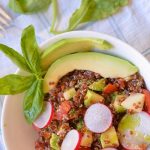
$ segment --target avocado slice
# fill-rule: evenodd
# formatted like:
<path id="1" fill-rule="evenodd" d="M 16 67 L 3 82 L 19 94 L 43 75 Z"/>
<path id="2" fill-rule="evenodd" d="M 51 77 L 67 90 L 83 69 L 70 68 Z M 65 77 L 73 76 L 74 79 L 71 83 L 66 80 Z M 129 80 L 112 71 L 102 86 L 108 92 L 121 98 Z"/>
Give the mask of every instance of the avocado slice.
<path id="1" fill-rule="evenodd" d="M 84 52 L 82 53 L 78 53 L 67 55 L 57 60 L 51 65 L 46 74 L 44 78 L 44 91 L 45 93 L 56 86 L 59 79 L 68 73 L 76 69 L 77 70 L 87 70 L 92 71 L 98 73 L 103 77 L 106 78 L 110 77 L 111 78 L 117 78 L 119 77 L 124 78 L 131 75 L 135 74 L 138 70 L 138 68 L 132 64 L 125 60 L 109 55 L 100 53 L 92 52 Z M 53 83 L 54 84 L 49 84 L 49 83 Z"/>
<path id="2" fill-rule="evenodd" d="M 72 38 L 68 39 L 64 39 L 57 42 L 51 45 L 42 53 L 41 58 L 41 66 L 43 70 L 49 69 L 48 68 L 53 62 L 59 58 L 68 54 L 74 53 L 76 52 L 93 51 L 91 50 L 95 48 L 98 49 L 103 50 L 107 50 L 112 48 L 112 45 L 108 42 L 106 40 L 95 38 Z"/>
<path id="3" fill-rule="evenodd" d="M 101 79 L 98 81 L 92 83 L 89 87 L 89 89 L 96 91 L 103 91 L 103 90 L 106 85 L 106 81 L 103 77 L 103 79 Z"/>
<path id="4" fill-rule="evenodd" d="M 84 101 L 84 105 L 87 107 L 95 103 L 102 102 L 104 101 L 104 98 L 100 95 L 90 90 L 88 90 L 85 97 Z"/>
<path id="5" fill-rule="evenodd" d="M 141 112 L 143 108 L 144 105 L 145 95 L 141 93 L 136 93 L 132 94 L 124 100 L 121 104 L 123 107 L 124 108 L 128 110 L 128 112 L 134 113 Z"/>
<path id="6" fill-rule="evenodd" d="M 67 100 L 69 100 L 73 98 L 73 97 L 76 93 L 76 92 L 75 88 L 71 88 L 67 90 L 63 93 L 64 98 Z"/>
<path id="7" fill-rule="evenodd" d="M 105 132 L 101 134 L 100 139 L 101 143 L 103 148 L 114 147 L 118 147 L 119 145 L 119 143 L 116 131 L 114 127 L 113 126 L 111 127 Z"/>
<path id="8" fill-rule="evenodd" d="M 124 100 L 126 96 L 124 95 L 116 95 L 113 105 L 116 112 L 119 113 L 125 112 L 126 110 L 121 104 L 123 100 Z"/>
<path id="9" fill-rule="evenodd" d="M 55 135 L 57 134 L 52 133 L 52 135 L 50 139 L 50 145 L 53 150 L 60 150 L 60 147 L 58 143 L 59 143 L 59 136 Z"/>

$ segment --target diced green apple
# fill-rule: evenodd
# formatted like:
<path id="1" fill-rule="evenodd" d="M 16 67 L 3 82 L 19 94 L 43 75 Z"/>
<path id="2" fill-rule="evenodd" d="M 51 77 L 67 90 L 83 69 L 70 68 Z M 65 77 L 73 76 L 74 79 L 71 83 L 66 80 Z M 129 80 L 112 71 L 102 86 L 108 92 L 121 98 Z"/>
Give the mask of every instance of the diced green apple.
<path id="1" fill-rule="evenodd" d="M 125 112 L 126 109 L 121 105 L 122 101 L 125 99 L 125 95 L 117 95 L 115 98 L 113 105 L 116 112 L 119 113 Z"/>
<path id="2" fill-rule="evenodd" d="M 105 82 L 106 82 L 104 78 L 102 79 L 101 79 L 97 81 L 96 81 L 89 86 L 89 89 L 96 91 L 102 91 L 104 88 L 106 84 Z"/>
<path id="3" fill-rule="evenodd" d="M 84 147 L 91 147 L 91 145 L 93 141 L 93 139 L 92 132 L 87 130 L 83 135 L 81 140 L 81 144 L 80 145 Z"/>
<path id="4" fill-rule="evenodd" d="M 69 100 L 73 98 L 73 97 L 76 93 L 76 92 L 75 88 L 71 88 L 69 89 L 63 93 L 64 98 L 67 100 Z"/>
<path id="5" fill-rule="evenodd" d="M 122 107 L 128 110 L 128 112 L 134 113 L 141 112 L 143 108 L 145 97 L 145 95 L 140 93 L 136 93 L 132 94 L 124 100 L 121 104 L 121 106 L 124 106 Z"/>
<path id="6" fill-rule="evenodd" d="M 113 126 L 108 129 L 108 130 L 101 134 L 100 139 L 101 143 L 103 148 L 114 147 L 118 147 L 119 145 L 119 143 L 116 131 L 114 127 Z"/>
<path id="7" fill-rule="evenodd" d="M 96 103 L 100 102 L 101 104 L 104 100 L 104 97 L 103 97 L 100 95 L 90 90 L 88 90 L 84 100 L 84 104 L 87 108 L 88 107 L 93 104 Z"/>

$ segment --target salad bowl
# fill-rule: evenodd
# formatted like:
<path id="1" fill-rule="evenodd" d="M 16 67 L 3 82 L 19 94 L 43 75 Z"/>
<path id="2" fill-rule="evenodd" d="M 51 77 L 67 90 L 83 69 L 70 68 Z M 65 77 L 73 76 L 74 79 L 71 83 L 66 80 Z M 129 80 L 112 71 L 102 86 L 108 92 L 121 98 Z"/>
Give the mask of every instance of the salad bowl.
<path id="1" fill-rule="evenodd" d="M 31 125 L 27 123 L 24 117 L 23 110 L 23 95 L 25 94 L 17 94 L 19 95 L 14 95 L 6 96 L 4 102 L 2 114 L 2 133 L 3 139 L 5 146 L 6 149 L 11 150 L 34 150 L 35 148 L 35 141 L 37 137 L 37 133 L 36 132 Z M 72 32 L 64 33 L 53 37 L 44 42 L 40 47 L 42 52 L 43 51 L 49 47 L 54 43 L 63 39 L 74 38 L 98 38 L 106 40 L 113 45 L 113 48 L 109 50 L 104 51 L 100 50 L 98 52 L 108 54 L 122 58 L 128 60 L 132 63 L 139 68 L 139 71 L 142 76 L 143 77 L 146 84 L 146 88 L 150 90 L 150 65 L 148 61 L 136 50 L 132 47 L 120 40 L 114 37 L 104 34 L 95 32 L 87 31 L 74 31 Z M 22 72 L 18 71 L 19 74 L 25 74 Z M 97 49 L 92 50 L 97 51 Z"/>

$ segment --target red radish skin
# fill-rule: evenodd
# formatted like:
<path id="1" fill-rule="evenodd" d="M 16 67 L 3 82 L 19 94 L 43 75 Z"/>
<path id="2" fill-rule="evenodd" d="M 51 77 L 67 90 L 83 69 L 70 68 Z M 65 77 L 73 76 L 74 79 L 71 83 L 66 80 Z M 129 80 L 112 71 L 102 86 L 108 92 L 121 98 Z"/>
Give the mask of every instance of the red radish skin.
<path id="1" fill-rule="evenodd" d="M 77 130 L 73 129 L 74 130 L 69 131 L 65 137 L 63 141 L 61 146 L 61 150 L 79 150 L 80 145 L 81 141 L 81 135 Z M 76 144 L 74 145 L 67 145 L 67 143 L 72 144 Z M 70 143 L 73 142 L 76 140 L 76 142 L 74 143 Z M 75 139 L 76 138 L 78 139 Z"/>
<path id="2" fill-rule="evenodd" d="M 40 128 L 36 127 L 33 123 L 32 126 L 36 131 L 40 131 Z"/>
<path id="3" fill-rule="evenodd" d="M 47 107 L 46 109 L 49 109 L 49 112 L 49 114 L 48 114 L 47 115 L 48 118 L 45 123 L 46 124 L 40 125 L 41 122 L 43 122 L 42 117 L 43 116 L 45 116 L 47 114 L 45 114 L 44 115 L 45 111 L 43 113 L 43 115 L 41 114 L 42 115 L 38 117 L 36 121 L 35 119 L 35 123 L 34 121 L 33 126 L 36 130 L 39 130 L 48 126 L 52 120 L 54 112 L 54 108 L 51 102 L 45 102 L 45 103 Z M 49 104 L 49 108 L 48 106 Z M 47 112 L 45 113 L 48 113 L 48 112 Z"/>
<path id="4" fill-rule="evenodd" d="M 105 105 L 100 103 L 96 103 L 96 104 L 91 105 L 87 110 L 84 117 L 84 121 L 87 128 L 91 131 L 95 133 L 101 133 L 106 131 L 112 124 L 112 114 L 109 108 Z"/>

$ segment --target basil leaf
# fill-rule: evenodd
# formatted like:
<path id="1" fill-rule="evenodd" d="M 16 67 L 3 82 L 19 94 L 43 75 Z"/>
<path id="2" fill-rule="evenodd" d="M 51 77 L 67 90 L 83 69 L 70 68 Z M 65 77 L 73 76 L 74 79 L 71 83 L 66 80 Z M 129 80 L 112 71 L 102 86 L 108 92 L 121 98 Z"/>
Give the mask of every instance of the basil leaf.
<path id="1" fill-rule="evenodd" d="M 89 10 L 90 5 L 93 3 L 93 0 L 82 0 L 82 2 L 80 8 L 75 11 L 72 15 L 72 16 L 69 21 L 69 26 L 67 30 L 70 30 L 68 31 L 75 29 L 82 21 L 84 17 L 87 13 Z"/>
<path id="2" fill-rule="evenodd" d="M 57 18 L 58 13 L 57 2 L 56 0 L 52 0 L 52 4 L 53 14 L 52 24 L 50 29 L 50 33 L 51 32 L 55 31 L 55 25 Z"/>
<path id="3" fill-rule="evenodd" d="M 118 12 L 120 9 L 121 8 L 124 6 L 128 4 L 128 0 L 94 0 L 92 4 L 90 6 L 87 13 L 84 17 L 81 22 L 95 21 L 97 20 L 106 18 Z"/>
<path id="4" fill-rule="evenodd" d="M 9 0 L 9 7 L 14 11 L 20 13 L 34 13 L 45 10 L 48 8 L 51 2 L 51 0 Z"/>
<path id="5" fill-rule="evenodd" d="M 31 71 L 26 62 L 26 61 L 23 56 L 21 56 L 18 52 L 11 48 L 5 45 L 1 44 L 0 45 L 0 51 L 2 51 L 7 57 L 11 59 L 11 61 L 19 67 L 19 68 L 29 72 Z"/>
<path id="6" fill-rule="evenodd" d="M 22 36 L 21 39 L 21 43 L 22 51 L 23 55 L 26 60 L 26 61 L 28 64 L 28 65 L 34 74 L 35 73 L 37 75 L 41 73 L 40 62 L 40 57 L 38 44 L 37 44 L 35 36 L 34 27 L 31 25 L 29 26 L 23 30 Z"/>
<path id="7" fill-rule="evenodd" d="M 75 29 L 79 24 L 90 21 L 95 21 L 97 20 L 106 18 L 112 15 L 120 10 L 120 8 L 128 4 L 128 0 L 82 0 L 80 7 L 80 8 L 75 11 L 70 19 L 69 24 L 67 31 Z"/>
<path id="8" fill-rule="evenodd" d="M 11 74 L 9 75 L 8 75 L 4 77 L 0 78 L 0 95 L 11 95 L 20 93 L 26 90 L 32 85 L 34 78 L 34 76 L 22 76 L 15 74 Z"/>
<path id="9" fill-rule="evenodd" d="M 27 91 L 24 97 L 24 105 L 23 103 L 24 113 L 25 117 L 29 123 L 31 123 L 35 121 L 35 120 L 41 112 L 43 108 L 43 100 L 44 96 L 42 88 L 42 83 L 43 83 L 42 81 L 44 80 L 36 80 L 32 85 Z"/>

